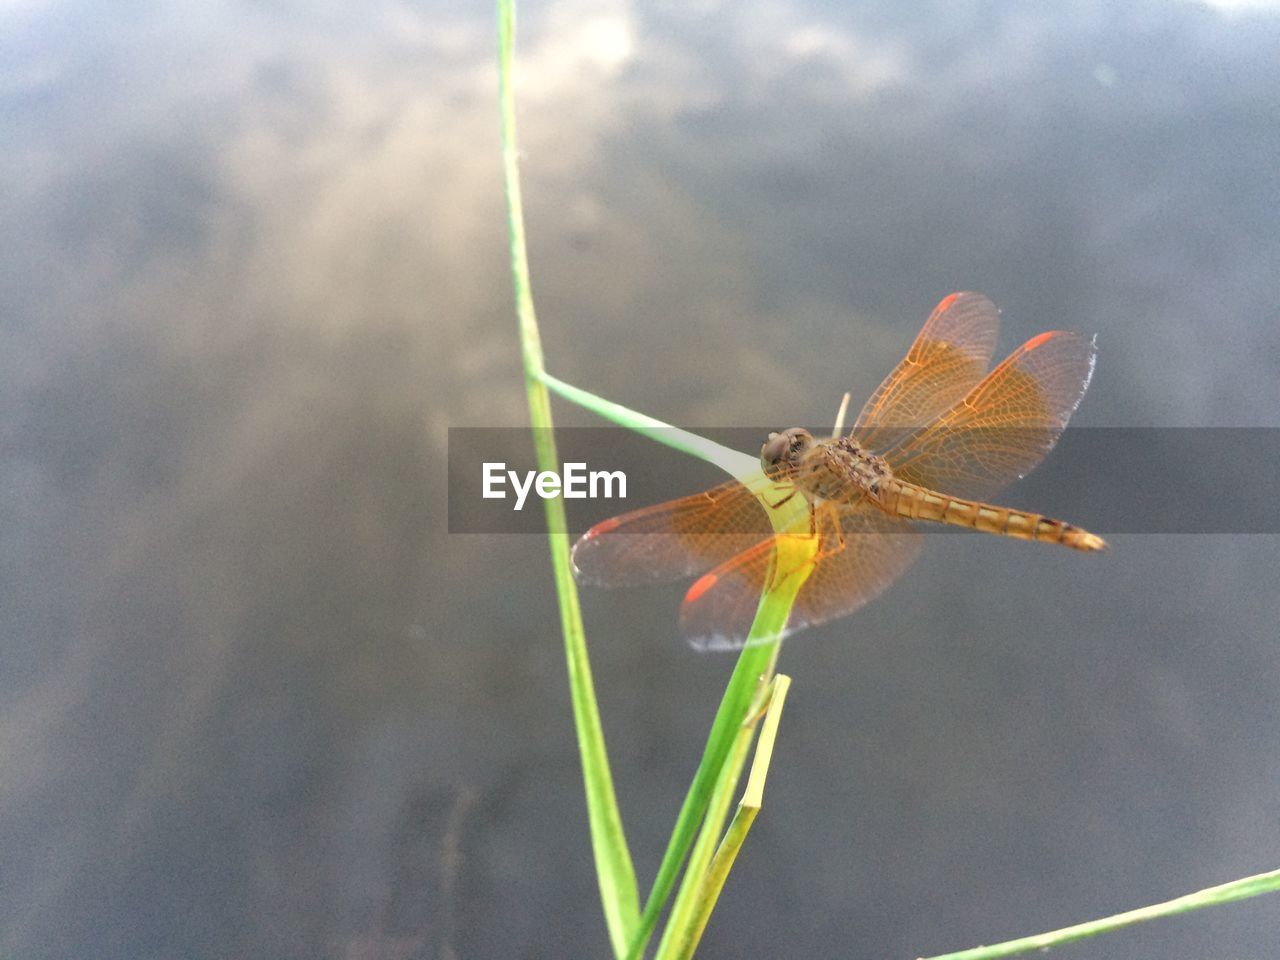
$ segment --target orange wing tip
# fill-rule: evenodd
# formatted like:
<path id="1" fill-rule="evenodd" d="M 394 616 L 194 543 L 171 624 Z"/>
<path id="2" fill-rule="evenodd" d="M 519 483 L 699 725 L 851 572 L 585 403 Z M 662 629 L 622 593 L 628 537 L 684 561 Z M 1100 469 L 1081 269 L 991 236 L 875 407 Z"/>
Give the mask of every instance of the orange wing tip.
<path id="1" fill-rule="evenodd" d="M 689 588 L 684 601 L 685 605 L 695 602 L 709 590 L 718 581 L 719 577 L 713 573 L 708 573 L 700 578 Z"/>
<path id="2" fill-rule="evenodd" d="M 1034 349 L 1049 340 L 1059 335 L 1060 331 L 1046 331 L 1032 338 L 1026 342 L 1023 349 L 1028 351 Z"/>
<path id="3" fill-rule="evenodd" d="M 953 292 L 942 299 L 934 310 L 937 312 L 942 312 L 949 308 L 962 294 L 962 292 Z"/>

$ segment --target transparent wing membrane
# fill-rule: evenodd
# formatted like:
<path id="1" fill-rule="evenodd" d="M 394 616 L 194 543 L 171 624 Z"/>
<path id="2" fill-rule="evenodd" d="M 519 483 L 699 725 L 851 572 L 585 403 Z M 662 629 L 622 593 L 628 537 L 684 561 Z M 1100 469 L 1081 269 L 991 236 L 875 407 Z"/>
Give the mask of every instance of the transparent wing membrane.
<path id="1" fill-rule="evenodd" d="M 884 380 L 864 406 L 852 430 L 853 434 L 865 448 L 878 452 L 891 446 L 906 434 L 932 422 L 968 393 L 982 378 L 989 368 L 998 330 L 998 311 L 992 302 L 979 293 L 953 293 L 939 303 L 904 358 Z"/>
<path id="2" fill-rule="evenodd" d="M 774 532 L 766 509 L 746 486 L 734 480 L 704 492 L 624 514 L 596 525 L 579 539 L 571 552 L 576 576 L 580 583 L 609 587 L 665 582 L 690 577 L 717 565 L 771 537 Z"/>
<path id="3" fill-rule="evenodd" d="M 784 636 L 853 612 L 884 590 L 914 562 L 920 550 L 920 538 L 907 521 L 891 517 L 866 504 L 840 505 L 827 503 L 815 510 L 814 525 L 820 541 L 816 555 L 803 567 L 806 578 L 797 595 Z M 762 591 L 770 574 L 774 545 L 772 537 L 715 568 L 692 585 L 681 608 L 681 629 L 688 642 L 700 649 L 738 649 L 745 643 Z M 774 580 L 802 573 L 799 569 L 776 569 L 772 573 Z M 809 536 L 806 531 L 787 536 Z"/>
<path id="4" fill-rule="evenodd" d="M 884 453 L 896 477 L 955 496 L 976 499 L 988 498 L 1038 465 L 1053 447 L 1084 394 L 1092 372 L 1096 351 L 1093 342 L 1068 331 L 1041 334 L 1020 347 L 943 415 Z"/>

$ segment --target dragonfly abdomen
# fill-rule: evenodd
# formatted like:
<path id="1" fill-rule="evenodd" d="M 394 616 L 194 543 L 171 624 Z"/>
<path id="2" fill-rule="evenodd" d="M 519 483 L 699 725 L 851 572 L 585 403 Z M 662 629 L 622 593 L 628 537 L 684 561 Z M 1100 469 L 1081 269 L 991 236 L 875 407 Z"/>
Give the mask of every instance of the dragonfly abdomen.
<path id="1" fill-rule="evenodd" d="M 881 486 L 879 501 L 888 512 L 908 519 L 930 521 L 971 528 L 986 533 L 1042 542 L 1057 543 L 1079 550 L 1090 551 L 1103 549 L 1106 545 L 1102 538 L 1079 527 L 1034 513 L 954 497 L 898 480 L 893 480 Z"/>

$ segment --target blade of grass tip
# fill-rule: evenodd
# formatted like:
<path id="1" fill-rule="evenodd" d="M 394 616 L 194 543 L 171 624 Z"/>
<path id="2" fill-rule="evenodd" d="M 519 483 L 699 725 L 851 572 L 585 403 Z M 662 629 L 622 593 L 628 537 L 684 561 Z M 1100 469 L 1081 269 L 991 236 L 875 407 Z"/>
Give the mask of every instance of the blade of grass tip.
<path id="1" fill-rule="evenodd" d="M 1248 898 L 1280 890 L 1280 869 L 1212 887 L 1164 902 L 1028 937 L 936 956 L 928 960 L 993 960 L 1026 952 L 1046 950 L 1072 941 L 1090 937 L 1142 922 Z"/>
<path id="2" fill-rule="evenodd" d="M 762 805 L 764 784 L 767 778 L 778 726 L 790 682 L 787 675 L 777 675 L 771 683 L 768 706 L 757 742 L 746 789 L 728 829 L 702 879 L 694 901 L 696 908 L 683 930 L 679 932 L 677 960 L 691 960 L 700 941 L 738 853 Z"/>
<path id="3" fill-rule="evenodd" d="M 794 600 L 808 573 L 807 563 L 817 544 L 809 537 L 781 536 L 775 542 L 776 551 L 783 554 L 786 567 L 796 572 L 773 585 L 762 597 L 745 646 L 736 665 L 714 719 L 704 752 L 679 814 L 653 886 L 642 911 L 639 926 L 627 956 L 629 960 L 639 960 L 687 856 L 691 859 L 685 875 L 701 877 L 723 829 L 724 813 L 718 819 L 705 817 L 718 783 L 730 777 L 735 785 L 746 756 L 745 752 L 734 766 L 732 752 L 744 720 L 748 717 L 762 676 L 768 679 L 776 659 L 780 642 L 776 639 L 784 629 Z M 785 518 L 785 510 L 774 510 L 770 515 L 778 529 L 795 518 Z M 679 900 L 693 894 L 685 881 L 672 912 L 673 919 L 682 909 Z M 807 515 L 800 506 L 795 515 Z"/>
<path id="4" fill-rule="evenodd" d="M 575 581 L 572 575 L 564 502 L 557 498 L 544 500 L 554 579 L 558 598 L 571 694 L 572 710 L 582 766 L 591 840 L 603 911 L 614 956 L 623 956 L 639 920 L 638 889 L 616 799 L 590 667 Z M 559 466 L 547 387 L 538 379 L 544 365 L 531 291 L 517 160 L 514 96 L 512 81 L 515 27 L 514 0 L 498 0 L 499 42 L 499 77 L 503 168 L 512 274 L 536 458 L 540 470 L 556 470 Z"/>

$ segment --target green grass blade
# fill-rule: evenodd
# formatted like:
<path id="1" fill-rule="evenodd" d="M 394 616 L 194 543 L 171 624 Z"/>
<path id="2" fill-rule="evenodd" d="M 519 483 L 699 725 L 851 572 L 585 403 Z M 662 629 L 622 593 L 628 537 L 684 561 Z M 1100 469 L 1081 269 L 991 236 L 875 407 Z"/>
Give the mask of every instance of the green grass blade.
<path id="1" fill-rule="evenodd" d="M 677 960 L 690 954 L 693 948 L 692 930 L 695 926 L 699 903 L 694 893 L 702 888 L 706 880 L 715 849 L 735 793 L 755 729 L 754 724 L 740 724 L 737 736 L 716 780 L 706 813 L 688 858 L 684 873 L 662 936 L 653 960 Z"/>
<path id="2" fill-rule="evenodd" d="M 602 418 L 645 436 L 659 443 L 720 467 L 731 475 L 745 482 L 760 474 L 758 459 L 628 408 L 560 380 L 544 371 L 539 378 L 552 392 L 595 413 Z"/>
<path id="3" fill-rule="evenodd" d="M 639 960 L 671 893 L 709 805 L 715 785 L 728 758 L 739 728 L 750 707 L 759 678 L 767 671 L 774 656 L 776 644 L 764 644 L 745 648 L 736 665 L 716 713 L 700 762 L 682 805 L 627 956 L 631 960 Z"/>
<path id="4" fill-rule="evenodd" d="M 682 955 L 693 920 L 694 904 L 691 893 L 702 885 L 730 808 L 755 731 L 761 704 L 770 684 L 769 675 L 759 678 L 756 695 L 748 708 L 746 720 L 739 723 L 731 749 L 716 778 L 706 812 L 692 847 L 671 912 L 655 955 L 655 960 L 669 960 Z"/>
<path id="5" fill-rule="evenodd" d="M 704 752 L 680 812 L 643 911 L 627 958 L 638 960 L 673 889 L 681 867 L 695 844 L 718 784 L 730 777 L 735 784 L 742 765 L 733 768 L 733 746 L 752 707 L 761 678 L 770 678 L 780 642 L 775 639 L 784 628 L 796 596 L 807 572 L 804 562 L 816 547 L 816 542 L 808 537 L 778 537 L 777 550 L 783 556 L 784 568 L 803 571 L 780 581 L 763 595 L 745 647 L 741 653 L 716 714 Z M 695 878 L 702 874 L 723 826 L 723 816 L 704 829 L 701 867 L 688 869 Z M 807 508 L 798 505 L 795 509 L 770 510 L 776 529 L 782 530 Z"/>
<path id="6" fill-rule="evenodd" d="M 688 863 L 656 956 L 664 959 L 681 956 L 680 946 L 691 936 L 706 873 L 722 834 L 729 807 L 745 761 L 751 730 L 747 729 L 747 741 L 734 740 L 727 752 L 712 786 L 706 812 L 688 858 Z M 775 567 L 802 572 L 777 582 L 763 595 L 751 633 L 763 637 L 775 636 L 784 628 L 794 601 L 807 576 L 806 561 L 812 557 L 817 542 L 809 538 L 781 537 L 776 540 Z M 762 678 L 765 683 L 770 679 L 779 644 L 775 641 L 765 645 L 771 655 Z M 753 700 L 739 717 L 738 729 L 732 732 L 740 735 L 743 729 L 742 721 L 747 718 L 755 705 Z M 642 914 L 640 932 L 644 933 L 646 916 Z"/>
<path id="7" fill-rule="evenodd" d="M 691 908 L 678 926 L 676 920 L 680 915 L 679 904 L 668 927 L 674 960 L 691 960 L 703 934 L 738 853 L 762 805 L 764 784 L 772 754 L 778 725 L 791 679 L 784 675 L 777 675 L 770 685 L 767 713 L 761 726 L 747 787 L 730 824 L 690 899 Z M 750 742 L 750 728 L 746 728 L 745 741 L 740 760 L 736 745 L 733 760 L 736 764 L 731 781 L 735 785 L 745 756 L 745 748 Z M 664 953 L 660 946 L 657 957 L 662 960 Z"/>
<path id="8" fill-rule="evenodd" d="M 764 596 L 750 635 L 753 641 L 742 652 L 713 722 L 704 752 L 682 807 L 643 914 L 639 919 L 634 873 L 618 815 L 591 682 L 576 591 L 572 580 L 562 500 L 547 500 L 546 504 L 554 569 L 560 601 L 579 740 L 601 893 L 615 954 L 636 957 L 643 952 L 688 853 L 761 676 L 769 674 L 778 649 L 775 637 L 790 614 L 791 598 Z M 499 0 L 500 48 L 499 69 L 504 165 L 513 274 L 533 426 L 551 426 L 548 388 L 611 421 L 721 467 L 757 492 L 765 485 L 757 460 L 562 382 L 545 372 L 530 289 L 518 176 L 513 97 L 510 84 L 514 37 L 514 0 Z M 539 469 L 553 469 L 559 464 L 550 430 L 535 430 Z M 619 950 L 618 931 L 631 930 L 630 950 Z M 786 510 L 770 512 L 778 525 L 795 521 Z"/>
<path id="9" fill-rule="evenodd" d="M 626 957 L 639 958 L 672 891 L 704 817 L 710 798 L 733 744 L 736 731 L 751 702 L 759 678 L 769 672 L 776 653 L 777 644 L 764 638 L 774 637 L 787 622 L 792 600 L 779 596 L 764 598 L 751 632 L 752 642 L 743 650 L 715 716 L 701 760 L 685 798 Z M 769 486 L 762 474 L 757 459 L 623 406 L 565 382 L 540 369 L 535 375 L 540 384 L 558 395 L 606 419 L 670 447 L 720 467 L 760 494 Z M 798 515 L 791 510 L 769 511 L 779 529 L 795 521 Z"/>
<path id="10" fill-rule="evenodd" d="M 730 772 L 727 767 L 742 720 L 752 701 L 760 678 L 769 674 L 777 652 L 777 643 L 771 640 L 786 624 L 795 595 L 781 591 L 764 595 L 751 631 L 751 640 L 741 654 L 716 713 L 699 765 L 683 802 L 627 957 L 635 960 L 641 956 L 699 833 L 718 783 Z M 614 423 L 643 434 L 663 444 L 721 467 L 759 494 L 768 487 L 756 459 L 607 400 L 544 372 L 540 378 L 550 390 Z M 803 506 L 798 504 L 796 511 L 771 510 L 769 514 L 780 531 L 796 521 Z M 718 840 L 723 818 L 711 827 L 709 835 Z M 789 587 L 796 592 L 804 580 L 792 576 Z M 801 538 L 799 549 L 811 549 L 813 544 Z"/>
<path id="11" fill-rule="evenodd" d="M 1226 883 L 1160 903 L 1032 936 L 936 956 L 928 960 L 992 960 L 1027 952 L 1045 950 L 1073 941 L 1097 935 L 1142 922 L 1248 898 L 1280 890 L 1280 869 Z"/>
<path id="12" fill-rule="evenodd" d="M 604 914 L 614 955 L 623 955 L 638 924 L 639 900 L 635 875 L 616 800 L 591 673 L 578 597 L 570 562 L 570 544 L 562 499 L 544 500 L 553 572 L 560 612 L 571 693 L 572 710 L 583 772 L 591 840 Z M 499 0 L 499 76 L 504 183 L 506 191 L 510 252 L 517 313 L 536 458 L 540 470 L 559 470 L 548 391 L 539 378 L 544 365 L 531 291 L 517 160 L 514 97 L 512 85 L 515 25 L 514 0 Z"/>

